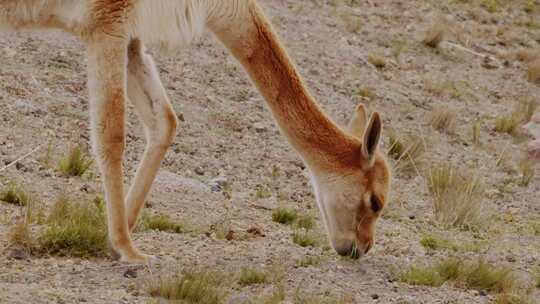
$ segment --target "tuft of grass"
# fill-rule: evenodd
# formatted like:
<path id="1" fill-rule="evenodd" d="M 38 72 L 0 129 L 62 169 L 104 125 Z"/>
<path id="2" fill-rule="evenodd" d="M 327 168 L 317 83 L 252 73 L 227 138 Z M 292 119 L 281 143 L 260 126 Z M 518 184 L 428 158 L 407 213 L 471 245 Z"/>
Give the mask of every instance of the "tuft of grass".
<path id="1" fill-rule="evenodd" d="M 166 299 L 174 302 L 179 301 L 183 303 L 202 304 L 222 304 L 226 294 L 222 289 L 224 278 L 222 274 L 214 272 L 202 271 L 188 271 L 178 274 L 160 277 L 151 281 L 148 287 L 148 292 L 152 297 Z"/>
<path id="2" fill-rule="evenodd" d="M 62 157 L 59 163 L 59 171 L 68 176 L 81 176 L 85 174 L 92 164 L 92 160 L 91 160 L 80 146 L 76 146 L 69 151 L 66 155 Z"/>
<path id="3" fill-rule="evenodd" d="M 501 5 L 500 0 L 481 0 L 480 4 L 484 9 L 490 13 L 494 13 L 498 11 Z"/>
<path id="4" fill-rule="evenodd" d="M 242 286 L 247 286 L 257 284 L 263 284 L 268 282 L 268 275 L 266 272 L 257 270 L 257 269 L 247 267 L 243 267 L 241 271 L 239 276 L 238 283 Z"/>
<path id="5" fill-rule="evenodd" d="M 85 257 L 90 256 L 99 256 L 104 255 L 107 249 L 107 230 L 106 217 L 104 203 L 101 199 L 97 199 L 92 203 L 78 203 L 70 201 L 67 197 L 61 197 L 54 205 L 49 215 L 45 221 L 46 227 L 44 233 L 37 238 L 38 250 L 43 253 L 65 256 Z"/>
<path id="6" fill-rule="evenodd" d="M 457 120 L 457 116 L 455 111 L 447 108 L 441 108 L 433 111 L 431 115 L 430 123 L 434 129 L 438 130 L 438 131 L 451 133 L 455 130 Z"/>
<path id="7" fill-rule="evenodd" d="M 317 246 L 318 242 L 318 241 L 315 235 L 314 235 L 308 231 L 304 230 L 298 230 L 293 233 L 292 238 L 293 242 L 298 245 L 302 247 L 313 247 Z"/>
<path id="8" fill-rule="evenodd" d="M 344 296 L 338 297 L 330 296 L 324 295 L 326 296 L 317 296 L 310 293 L 301 292 L 298 288 L 293 296 L 292 303 L 295 304 L 343 304 L 354 303 L 354 299 L 350 296 Z"/>
<path id="9" fill-rule="evenodd" d="M 272 214 L 272 220 L 275 222 L 288 225 L 293 223 L 298 218 L 298 214 L 295 210 L 288 208 L 277 208 Z"/>
<path id="10" fill-rule="evenodd" d="M 444 281 L 440 275 L 435 269 L 431 268 L 424 268 L 414 266 L 399 275 L 399 280 L 408 284 L 413 285 L 422 285 L 438 287 L 442 285 Z"/>
<path id="11" fill-rule="evenodd" d="M 535 60 L 530 61 L 527 65 L 527 77 L 528 81 L 532 83 L 536 83 L 540 81 L 540 58 L 538 58 Z"/>
<path id="12" fill-rule="evenodd" d="M 422 139 L 416 136 L 401 136 L 396 133 L 391 131 L 389 134 L 389 141 L 390 147 L 388 151 L 389 156 L 398 161 L 396 166 L 399 171 L 406 172 L 414 171 L 420 167 L 422 163 L 422 159 L 421 158 L 425 151 L 424 145 Z"/>
<path id="13" fill-rule="evenodd" d="M 422 237 L 420 244 L 425 248 L 432 251 L 439 250 L 450 250 L 456 252 L 469 252 L 480 253 L 484 245 L 483 243 L 478 241 L 468 242 L 454 242 L 450 240 L 442 238 L 433 234 L 429 234 Z"/>
<path id="14" fill-rule="evenodd" d="M 315 225 L 315 221 L 313 217 L 310 215 L 305 214 L 303 215 L 299 215 L 296 221 L 296 225 L 298 228 L 302 228 L 308 230 L 312 229 Z"/>
<path id="15" fill-rule="evenodd" d="M 527 158 L 524 159 L 523 159 L 518 163 L 518 167 L 520 172 L 520 179 L 518 183 L 518 185 L 523 187 L 527 187 L 531 184 L 534 179 L 535 175 L 535 172 L 536 162 Z"/>
<path id="16" fill-rule="evenodd" d="M 430 170 L 427 177 L 429 191 L 433 197 L 433 206 L 436 219 L 448 227 L 454 227 L 470 229 L 478 227 L 481 225 L 483 218 L 483 201 L 484 187 L 478 178 L 457 170 L 449 166 L 445 165 Z"/>
<path id="17" fill-rule="evenodd" d="M 498 117 L 495 122 L 495 126 L 494 130 L 497 132 L 502 133 L 506 133 L 512 135 L 517 135 L 519 130 L 519 126 L 521 123 L 521 121 L 519 117 L 512 114 L 507 116 Z"/>
<path id="18" fill-rule="evenodd" d="M 292 238 L 294 243 L 302 247 L 314 247 L 318 246 L 319 242 L 318 237 L 314 234 L 307 231 L 295 231 L 293 234 Z"/>
<path id="19" fill-rule="evenodd" d="M 102 200 L 97 199 L 93 202 L 81 203 L 72 202 L 64 196 L 56 201 L 47 217 L 43 219 L 40 207 L 33 204 L 29 205 L 24 218 L 11 228 L 10 235 L 10 244 L 16 246 L 36 255 L 43 254 L 78 257 L 101 256 L 105 255 L 107 248 L 107 234 L 106 217 Z M 39 230 L 33 229 L 32 224 L 40 224 Z"/>
<path id="20" fill-rule="evenodd" d="M 538 302 L 531 297 L 527 295 L 526 295 L 511 293 L 504 293 L 497 296 L 494 302 L 494 304 L 535 304 Z"/>
<path id="21" fill-rule="evenodd" d="M 306 267 L 319 265 L 322 259 L 319 257 L 310 256 L 306 256 L 298 261 L 296 265 L 299 267 Z"/>
<path id="22" fill-rule="evenodd" d="M 530 289 L 528 286 L 529 282 L 519 279 L 513 270 L 509 268 L 496 266 L 488 263 L 482 260 L 472 261 L 464 261 L 454 258 L 448 258 L 438 262 L 435 265 L 426 267 L 413 266 L 398 276 L 400 280 L 409 284 L 414 285 L 440 286 L 446 282 L 451 281 L 456 283 L 456 285 L 467 289 L 481 290 L 493 293 L 498 293 L 500 298 L 517 296 L 521 298 L 527 298 Z M 513 303 L 511 302 L 499 302 L 502 303 Z"/>
<path id="23" fill-rule="evenodd" d="M 267 296 L 264 296 L 256 300 L 254 303 L 263 304 L 281 304 L 286 299 L 286 295 L 284 285 L 280 284 L 276 287 L 274 286 L 272 294 Z"/>
<path id="24" fill-rule="evenodd" d="M 145 215 L 142 217 L 142 221 L 141 225 L 144 230 L 154 230 L 166 232 L 177 233 L 183 233 L 187 231 L 184 226 L 180 224 L 176 223 L 171 220 L 169 216 L 165 215 Z"/>
<path id="25" fill-rule="evenodd" d="M 519 126 L 524 123 L 530 121 L 536 110 L 538 104 L 535 100 L 529 99 L 521 99 L 515 106 L 513 112 L 508 115 L 504 116 L 498 117 L 495 122 L 495 126 L 494 130 L 500 133 L 506 133 L 515 136 L 519 134 Z"/>
<path id="26" fill-rule="evenodd" d="M 484 290 L 492 292 L 503 292 L 511 290 L 513 287 L 514 278 L 511 269 L 503 267 L 496 267 L 481 260 L 473 265 L 469 265 L 469 270 L 466 277 L 463 280 L 467 287 L 471 289 Z"/>
<path id="27" fill-rule="evenodd" d="M 476 120 L 473 124 L 472 126 L 471 139 L 473 144 L 476 145 L 480 145 L 481 141 L 481 128 L 482 124 L 480 120 Z"/>
<path id="28" fill-rule="evenodd" d="M 387 64 L 386 60 L 382 57 L 372 54 L 371 54 L 367 56 L 367 61 L 377 68 L 380 69 L 385 68 Z"/>
<path id="29" fill-rule="evenodd" d="M 365 98 L 366 99 L 372 99 L 376 97 L 375 89 L 371 87 L 360 87 L 355 93 L 361 97 Z"/>
<path id="30" fill-rule="evenodd" d="M 8 184 L 7 188 L 0 192 L 0 200 L 12 205 L 21 206 L 28 206 L 30 201 L 30 197 L 24 189 L 20 186 L 13 183 L 9 185 Z"/>

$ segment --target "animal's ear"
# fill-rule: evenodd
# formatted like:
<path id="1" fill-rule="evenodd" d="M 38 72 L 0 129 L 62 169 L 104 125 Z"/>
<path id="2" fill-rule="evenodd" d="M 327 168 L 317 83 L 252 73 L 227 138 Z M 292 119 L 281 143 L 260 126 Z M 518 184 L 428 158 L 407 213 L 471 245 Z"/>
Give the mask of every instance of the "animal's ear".
<path id="1" fill-rule="evenodd" d="M 378 112 L 374 112 L 371 116 L 370 120 L 363 136 L 362 153 L 363 157 L 371 163 L 379 144 L 383 126 L 382 125 L 382 121 Z"/>
<path id="2" fill-rule="evenodd" d="M 365 107 L 363 104 L 359 104 L 356 108 L 350 121 L 348 126 L 348 130 L 350 134 L 360 139 L 362 139 L 363 136 L 366 128 L 367 120 L 367 112 Z"/>

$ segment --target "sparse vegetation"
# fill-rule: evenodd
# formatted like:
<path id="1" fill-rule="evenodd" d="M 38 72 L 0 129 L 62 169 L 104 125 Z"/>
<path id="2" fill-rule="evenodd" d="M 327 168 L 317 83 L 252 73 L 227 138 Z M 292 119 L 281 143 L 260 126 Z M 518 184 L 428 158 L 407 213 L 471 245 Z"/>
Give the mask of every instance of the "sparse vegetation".
<path id="1" fill-rule="evenodd" d="M 241 271 L 239 276 L 238 283 L 242 286 L 246 286 L 250 285 L 267 283 L 268 281 L 268 276 L 266 272 L 257 270 L 257 269 L 247 267 L 243 267 Z"/>
<path id="2" fill-rule="evenodd" d="M 275 222 L 288 225 L 293 223 L 293 222 L 297 220 L 298 216 L 298 214 L 295 210 L 288 208 L 278 208 L 273 212 L 272 216 L 272 220 Z"/>
<path id="3" fill-rule="evenodd" d="M 318 240 L 314 234 L 308 231 L 302 229 L 294 232 L 292 236 L 293 242 L 298 245 L 302 247 L 313 247 L 317 246 L 318 242 Z"/>
<path id="4" fill-rule="evenodd" d="M 522 160 L 518 163 L 518 166 L 520 174 L 520 178 L 518 184 L 523 187 L 528 187 L 534 179 L 535 175 L 536 162 L 527 158 Z"/>
<path id="5" fill-rule="evenodd" d="M 0 194 L 0 201 L 6 202 L 6 203 L 18 206 L 25 206 L 29 205 L 30 197 L 28 193 L 20 186 L 11 182 Z"/>
<path id="6" fill-rule="evenodd" d="M 184 226 L 180 224 L 176 223 L 171 220 L 169 216 L 163 215 L 148 215 L 144 214 L 141 220 L 141 225 L 143 230 L 154 230 L 175 233 L 183 233 L 187 231 Z"/>
<path id="7" fill-rule="evenodd" d="M 86 154 L 81 146 L 75 146 L 63 157 L 61 159 L 59 163 L 59 171 L 68 176 L 82 176 L 85 174 L 92 164 L 92 159 L 88 158 Z"/>
<path id="8" fill-rule="evenodd" d="M 298 228 L 302 228 L 308 230 L 312 229 L 315 225 L 315 221 L 313 217 L 310 215 L 305 214 L 303 215 L 299 215 L 296 221 L 296 225 Z"/>
<path id="9" fill-rule="evenodd" d="M 538 106 L 537 102 L 531 99 L 523 99 L 517 103 L 512 113 L 508 115 L 504 116 L 498 117 L 495 122 L 495 131 L 502 133 L 506 133 L 515 136 L 519 134 L 519 129 L 520 125 L 529 121 L 533 115 L 535 111 Z"/>
<path id="10" fill-rule="evenodd" d="M 456 126 L 457 118 L 455 111 L 447 108 L 438 108 L 432 112 L 430 122 L 433 128 L 437 130 L 442 132 L 446 132 L 450 133 L 453 132 Z"/>
<path id="11" fill-rule="evenodd" d="M 315 266 L 321 263 L 321 259 L 320 257 L 310 256 L 306 256 L 297 262 L 297 266 L 300 267 L 304 267 Z"/>
<path id="12" fill-rule="evenodd" d="M 515 274 L 510 268 L 494 266 L 482 260 L 474 261 L 464 261 L 454 258 L 448 258 L 438 262 L 433 266 L 424 267 L 422 266 L 413 266 L 406 271 L 399 274 L 399 279 L 402 281 L 412 285 L 417 285 L 440 286 L 446 282 L 451 281 L 456 283 L 455 285 L 465 288 L 485 291 L 500 294 L 499 297 L 514 297 L 514 295 L 526 298 L 530 289 L 527 282 L 518 279 Z"/>
<path id="13" fill-rule="evenodd" d="M 446 165 L 440 167 L 432 168 L 427 177 L 429 190 L 433 197 L 433 208 L 437 220 L 448 227 L 457 227 L 470 229 L 477 228 L 481 225 L 484 216 L 483 201 L 484 186 L 479 179 L 471 175 L 460 172 L 456 169 Z"/>
<path id="14" fill-rule="evenodd" d="M 422 237 L 420 244 L 425 248 L 432 251 L 439 250 L 449 250 L 455 252 L 469 252 L 480 253 L 484 247 L 484 242 L 478 241 L 455 241 L 449 240 L 433 234 L 429 234 Z"/>
<path id="15" fill-rule="evenodd" d="M 389 156 L 397 161 L 396 168 L 398 170 L 405 173 L 412 172 L 416 172 L 422 164 L 422 157 L 425 151 L 423 140 L 417 136 L 403 136 L 403 137 L 392 131 L 389 131 L 389 143 L 390 147 L 388 151 Z"/>
<path id="16" fill-rule="evenodd" d="M 48 254 L 64 256 L 86 257 L 91 256 L 101 256 L 105 254 L 107 247 L 107 231 L 105 213 L 102 200 L 97 199 L 92 203 L 78 203 L 71 201 L 65 197 L 61 197 L 54 205 L 48 216 L 43 222 L 44 226 L 35 237 L 31 230 L 32 219 L 28 216 L 19 222 L 12 228 L 11 237 L 11 244 L 25 249 L 34 254 Z"/>
<path id="17" fill-rule="evenodd" d="M 157 298 L 161 298 L 172 301 L 183 301 L 192 304 L 219 304 L 223 303 L 226 294 L 223 290 L 224 279 L 223 274 L 214 272 L 202 271 L 187 271 L 183 273 L 160 277 L 151 280 L 148 287 L 148 291 L 150 295 Z"/>

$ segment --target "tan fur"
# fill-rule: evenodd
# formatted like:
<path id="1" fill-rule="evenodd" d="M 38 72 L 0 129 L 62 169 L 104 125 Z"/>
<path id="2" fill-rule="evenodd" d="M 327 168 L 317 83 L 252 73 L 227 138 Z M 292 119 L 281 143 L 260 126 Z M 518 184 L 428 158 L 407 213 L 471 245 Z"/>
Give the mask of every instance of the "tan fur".
<path id="1" fill-rule="evenodd" d="M 333 246 L 338 253 L 359 256 L 368 251 L 373 243 L 375 223 L 388 198 L 390 172 L 385 159 L 377 149 L 382 128 L 382 122 L 377 112 L 368 120 L 364 108 L 360 107 L 352 121 L 348 133 L 332 122 L 323 112 L 308 92 L 302 80 L 263 13 L 254 0 L 63 0 L 8 0 L 0 3 L 0 29 L 44 28 L 49 27 L 61 28 L 80 37 L 87 44 L 92 140 L 97 162 L 102 173 L 108 213 L 109 236 L 113 249 L 117 251 L 123 260 L 132 262 L 143 261 L 148 257 L 137 251 L 131 240 L 130 235 L 168 147 L 173 141 L 177 124 L 176 117 L 163 87 L 152 59 L 144 50 L 144 42 L 162 45 L 187 45 L 200 34 L 204 25 L 208 26 L 243 65 L 266 100 L 281 130 L 308 166 L 318 203 Z M 124 199 L 122 164 L 125 141 L 124 112 L 127 95 L 133 104 L 145 128 L 147 147 L 131 187 Z"/>

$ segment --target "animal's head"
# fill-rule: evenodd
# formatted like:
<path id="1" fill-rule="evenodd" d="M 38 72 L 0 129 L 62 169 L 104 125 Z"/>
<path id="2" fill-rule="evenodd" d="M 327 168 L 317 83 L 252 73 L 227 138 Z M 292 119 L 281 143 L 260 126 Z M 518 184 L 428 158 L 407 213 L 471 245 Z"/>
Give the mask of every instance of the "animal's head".
<path id="1" fill-rule="evenodd" d="M 365 107 L 361 105 L 356 109 L 347 131 L 353 138 L 356 143 L 353 151 L 354 155 L 348 157 L 346 162 L 338 164 L 334 168 L 313 172 L 313 181 L 315 188 L 317 202 L 321 211 L 333 248 L 341 255 L 359 258 L 370 250 L 374 243 L 375 225 L 388 199 L 388 193 L 390 185 L 390 170 L 385 158 L 378 148 L 382 130 L 382 122 L 378 113 L 374 112 L 368 120 Z"/>

